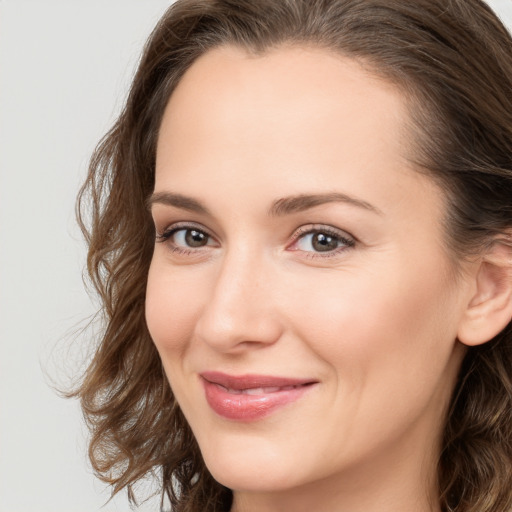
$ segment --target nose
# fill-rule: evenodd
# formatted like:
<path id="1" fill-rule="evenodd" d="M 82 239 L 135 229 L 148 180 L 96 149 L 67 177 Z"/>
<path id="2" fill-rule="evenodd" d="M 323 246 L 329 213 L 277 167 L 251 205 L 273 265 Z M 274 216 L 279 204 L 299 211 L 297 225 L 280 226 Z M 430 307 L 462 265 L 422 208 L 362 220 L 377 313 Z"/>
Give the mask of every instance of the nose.
<path id="1" fill-rule="evenodd" d="M 277 291 L 275 282 L 272 278 L 274 274 L 271 263 L 264 264 L 263 258 L 255 257 L 235 250 L 232 254 L 227 255 L 219 265 L 210 285 L 210 293 L 195 327 L 196 336 L 216 350 L 222 352 L 237 352 L 267 346 L 276 342 L 282 334 L 282 328 L 278 306 L 276 302 Z"/>

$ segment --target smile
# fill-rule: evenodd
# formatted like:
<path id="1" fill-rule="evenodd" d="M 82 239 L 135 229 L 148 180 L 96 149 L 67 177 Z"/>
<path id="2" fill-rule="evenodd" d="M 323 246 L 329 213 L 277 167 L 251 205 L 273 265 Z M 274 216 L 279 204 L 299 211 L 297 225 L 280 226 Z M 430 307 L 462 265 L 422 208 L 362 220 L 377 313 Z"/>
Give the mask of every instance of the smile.
<path id="1" fill-rule="evenodd" d="M 220 416 L 227 419 L 239 421 L 255 421 L 265 417 L 280 408 L 297 400 L 318 382 L 310 379 L 294 379 L 279 377 L 253 375 L 233 376 L 217 372 L 205 372 L 201 375 L 207 401 L 212 410 Z"/>
<path id="2" fill-rule="evenodd" d="M 231 394 L 261 395 L 263 394 L 274 393 L 283 391 L 287 391 L 301 387 L 303 385 L 294 386 L 272 387 L 265 387 L 242 389 L 224 388 L 223 386 L 219 385 L 221 387 L 227 392 Z"/>

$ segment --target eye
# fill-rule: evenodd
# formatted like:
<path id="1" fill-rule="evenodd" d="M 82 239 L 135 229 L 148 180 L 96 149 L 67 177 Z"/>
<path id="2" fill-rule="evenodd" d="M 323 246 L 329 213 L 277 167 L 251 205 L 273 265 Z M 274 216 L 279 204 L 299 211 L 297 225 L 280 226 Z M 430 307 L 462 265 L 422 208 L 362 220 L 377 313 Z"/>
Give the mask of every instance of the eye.
<path id="1" fill-rule="evenodd" d="M 196 229 L 186 229 L 182 228 L 174 231 L 173 235 L 173 242 L 178 246 L 185 247 L 196 248 L 208 245 L 209 237 L 206 233 Z"/>
<path id="2" fill-rule="evenodd" d="M 173 251 L 185 253 L 208 246 L 216 245 L 212 237 L 205 231 L 194 226 L 181 226 L 172 226 L 162 233 L 157 235 L 157 242 L 164 242 L 168 244 Z"/>
<path id="3" fill-rule="evenodd" d="M 291 250 L 301 251 L 311 253 L 321 256 L 323 252 L 326 256 L 336 254 L 355 245 L 355 240 L 347 234 L 330 227 L 321 227 L 315 228 L 309 227 L 305 229 L 301 229 L 294 235 L 295 241 L 289 248 Z"/>

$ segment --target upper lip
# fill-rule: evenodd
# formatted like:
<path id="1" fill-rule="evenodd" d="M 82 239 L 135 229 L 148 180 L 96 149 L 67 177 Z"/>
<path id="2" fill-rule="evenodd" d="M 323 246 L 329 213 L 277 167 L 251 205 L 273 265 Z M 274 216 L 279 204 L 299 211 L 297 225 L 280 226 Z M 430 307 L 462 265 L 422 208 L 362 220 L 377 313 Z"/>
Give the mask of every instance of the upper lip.
<path id="1" fill-rule="evenodd" d="M 316 383 L 316 380 L 308 378 L 295 378 L 276 376 L 251 374 L 239 375 L 231 375 L 215 371 L 205 371 L 200 374 L 202 378 L 211 383 L 217 384 L 229 389 L 238 390 L 260 388 L 277 387 L 296 386 Z"/>

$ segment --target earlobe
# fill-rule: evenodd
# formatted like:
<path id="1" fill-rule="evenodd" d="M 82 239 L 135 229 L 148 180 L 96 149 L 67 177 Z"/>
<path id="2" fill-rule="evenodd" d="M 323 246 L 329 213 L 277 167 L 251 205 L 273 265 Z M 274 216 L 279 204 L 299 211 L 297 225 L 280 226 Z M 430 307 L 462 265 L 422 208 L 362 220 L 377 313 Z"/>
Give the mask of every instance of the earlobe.
<path id="1" fill-rule="evenodd" d="M 507 242 L 496 240 L 482 257 L 474 277 L 475 281 L 474 292 L 470 300 L 459 325 L 458 338 L 463 344 L 470 346 L 480 345 L 489 341 L 502 331 L 512 319 L 512 246 Z"/>

